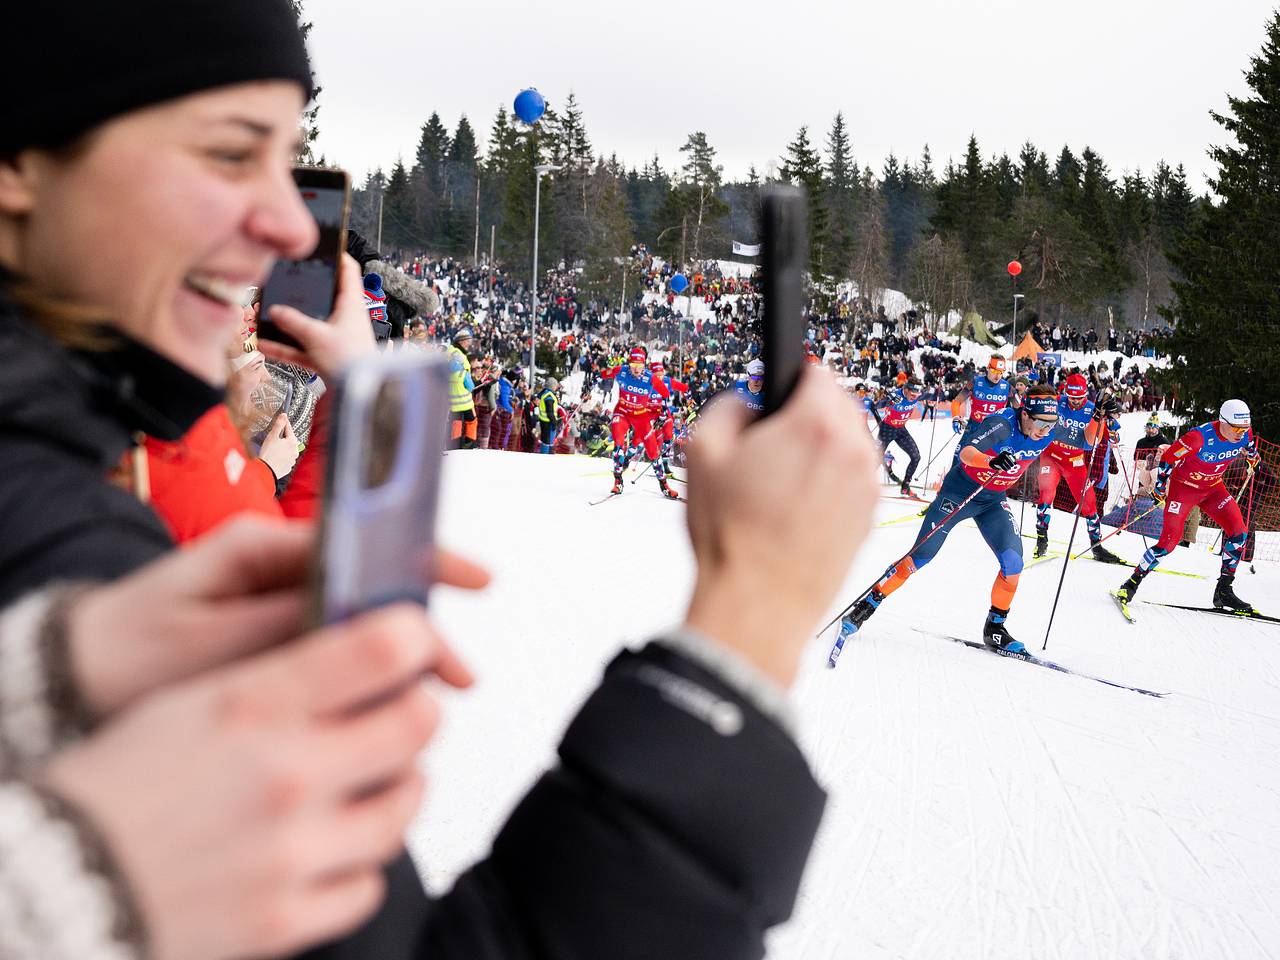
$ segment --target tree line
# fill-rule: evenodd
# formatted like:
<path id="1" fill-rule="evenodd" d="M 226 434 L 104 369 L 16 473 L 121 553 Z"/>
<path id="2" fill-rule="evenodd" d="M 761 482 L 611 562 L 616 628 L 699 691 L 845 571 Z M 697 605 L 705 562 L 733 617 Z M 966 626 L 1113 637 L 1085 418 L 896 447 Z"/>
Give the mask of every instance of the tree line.
<path id="1" fill-rule="evenodd" d="M 375 234 L 381 205 L 383 245 L 466 257 L 489 248 L 492 234 L 497 257 L 517 272 L 529 268 L 535 199 L 535 167 L 546 162 L 562 168 L 542 181 L 539 238 L 542 263 L 582 263 L 587 286 L 621 295 L 621 259 L 638 242 L 679 263 L 730 255 L 732 241 L 754 242 L 761 189 L 770 179 L 801 184 L 809 195 L 811 270 L 821 289 L 848 277 L 871 299 L 885 288 L 902 289 L 934 317 L 969 308 L 1001 321 L 1010 311 L 1013 290 L 1004 265 L 1016 258 L 1025 266 L 1018 288 L 1028 309 L 1044 319 L 1089 323 L 1112 319 L 1147 328 L 1171 296 L 1171 253 L 1203 202 L 1192 196 L 1184 169 L 1159 162 L 1150 172 L 1113 173 L 1096 150 L 1062 147 L 1053 158 L 1028 141 L 1016 156 L 984 156 L 976 137 L 970 138 L 963 156 L 937 172 L 927 144 L 916 161 L 890 155 L 878 172 L 856 161 L 848 122 L 836 114 L 820 146 L 802 126 L 780 157 L 740 181 L 725 181 L 716 150 L 703 130 L 688 134 L 678 167 L 665 170 L 656 155 L 638 169 L 594 149 L 577 99 L 571 92 L 559 111 L 550 107 L 536 126 L 525 126 L 500 107 L 483 146 L 465 115 L 450 132 L 436 111 L 424 122 L 411 164 L 399 158 L 389 171 L 375 170 L 356 191 L 352 221 L 360 231 Z"/>

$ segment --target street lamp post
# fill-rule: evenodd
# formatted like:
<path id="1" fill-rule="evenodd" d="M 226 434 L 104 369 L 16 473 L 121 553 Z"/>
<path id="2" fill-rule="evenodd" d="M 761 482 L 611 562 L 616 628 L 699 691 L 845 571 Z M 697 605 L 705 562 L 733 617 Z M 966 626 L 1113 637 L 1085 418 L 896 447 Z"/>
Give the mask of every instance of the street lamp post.
<path id="1" fill-rule="evenodd" d="M 535 166 L 535 216 L 533 240 L 533 251 L 530 324 L 531 328 L 530 345 L 529 386 L 530 395 L 533 396 L 536 361 L 536 337 L 538 296 L 537 292 L 538 274 L 538 250 L 540 207 L 540 186 L 542 177 L 546 174 L 560 170 L 562 166 L 554 164 L 540 164 Z"/>
<path id="2" fill-rule="evenodd" d="M 1018 301 L 1025 298 L 1025 295 L 1016 293 L 1013 296 L 1013 351 L 1015 355 L 1018 348 L 1018 343 L 1016 335 L 1017 323 Z M 1014 369 L 1016 374 L 1016 362 L 1014 362 Z"/>

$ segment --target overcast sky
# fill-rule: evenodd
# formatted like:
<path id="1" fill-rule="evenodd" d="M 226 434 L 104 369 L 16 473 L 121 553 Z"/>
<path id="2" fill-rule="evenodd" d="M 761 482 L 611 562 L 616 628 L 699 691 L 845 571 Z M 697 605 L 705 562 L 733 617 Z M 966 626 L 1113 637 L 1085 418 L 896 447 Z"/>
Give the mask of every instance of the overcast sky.
<path id="1" fill-rule="evenodd" d="M 984 156 L 1017 150 L 1029 138 L 1053 158 L 1064 144 L 1098 150 L 1115 176 L 1138 167 L 1148 172 L 1160 158 L 1185 165 L 1197 193 L 1212 170 L 1205 149 L 1224 137 L 1207 112 L 1226 109 L 1226 95 L 1244 93 L 1243 71 L 1260 47 L 1273 4 L 1259 0 L 1080 0 L 1070 3 L 1000 0 L 883 0 L 876 2 L 619 3 L 614 0 L 563 0 L 551 4 L 482 0 L 440 4 L 398 0 L 304 0 L 315 66 L 321 83 L 320 146 L 329 161 L 349 168 L 358 184 L 374 166 L 390 167 L 399 155 L 411 163 L 421 125 L 435 109 L 451 130 L 466 113 L 484 147 L 497 108 L 531 85 L 558 107 L 571 89 L 580 101 L 594 149 L 639 167 L 656 152 L 670 170 L 689 131 L 705 130 L 730 180 L 775 161 L 803 123 L 820 146 L 836 111 L 845 112 L 858 162 L 879 171 L 887 154 L 916 159 L 927 141 L 939 172 L 949 157 L 962 157 L 970 133 L 976 134 Z"/>

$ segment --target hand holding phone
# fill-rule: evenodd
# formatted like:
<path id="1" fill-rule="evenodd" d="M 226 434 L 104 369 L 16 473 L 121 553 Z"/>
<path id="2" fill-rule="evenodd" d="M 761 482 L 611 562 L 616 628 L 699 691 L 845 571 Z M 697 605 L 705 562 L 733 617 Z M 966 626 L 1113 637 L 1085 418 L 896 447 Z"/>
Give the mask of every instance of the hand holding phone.
<path id="1" fill-rule="evenodd" d="M 768 188 L 762 197 L 761 222 L 764 298 L 763 335 L 763 358 L 765 369 L 763 417 L 775 413 L 785 402 L 797 383 L 804 361 L 803 274 L 808 258 L 807 200 L 803 189 L 790 185 L 776 185 Z"/>
<path id="2" fill-rule="evenodd" d="M 302 260 L 278 260 L 264 286 L 258 336 L 299 348 L 303 346 L 288 331 L 280 329 L 272 315 L 271 306 L 286 305 L 317 321 L 330 317 L 338 290 L 339 267 L 345 251 L 350 199 L 350 180 L 345 170 L 299 166 L 294 169 L 293 174 L 304 203 L 318 224 L 319 236 L 315 249 Z"/>
<path id="3" fill-rule="evenodd" d="M 308 318 L 293 308 L 278 304 L 271 308 L 277 328 L 300 346 L 296 347 L 271 340 L 259 338 L 259 349 L 272 359 L 305 366 L 316 371 L 326 380 L 335 379 L 346 367 L 362 357 L 376 352 L 376 344 L 364 300 L 362 280 L 357 262 L 345 252 L 341 257 L 338 279 L 338 291 L 329 321 L 321 323 Z"/>
<path id="4" fill-rule="evenodd" d="M 328 450 L 327 479 L 313 602 L 313 619 L 319 623 L 331 623 L 372 608 L 406 600 L 426 606 L 435 552 L 434 537 L 440 477 L 448 423 L 448 364 L 440 355 L 420 353 L 374 354 L 355 362 L 336 382 Z"/>
<path id="5" fill-rule="evenodd" d="M 298 440 L 285 413 L 279 413 L 272 419 L 260 448 L 258 457 L 266 463 L 278 481 L 291 473 L 300 455 Z"/>

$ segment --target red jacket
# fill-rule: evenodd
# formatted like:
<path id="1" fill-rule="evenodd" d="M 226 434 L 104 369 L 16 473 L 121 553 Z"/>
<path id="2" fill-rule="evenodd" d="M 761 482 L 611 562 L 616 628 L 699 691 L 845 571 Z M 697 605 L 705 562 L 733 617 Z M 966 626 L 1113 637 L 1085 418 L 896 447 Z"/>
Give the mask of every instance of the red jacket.
<path id="1" fill-rule="evenodd" d="M 237 514 L 252 513 L 270 517 L 311 518 L 317 513 L 323 478 L 328 405 L 323 397 L 314 414 L 310 444 L 295 466 L 286 493 L 278 500 L 275 495 L 276 478 L 266 463 L 247 454 L 225 404 L 218 405 L 202 416 L 181 440 L 169 442 L 146 438 L 151 505 L 179 545 L 196 539 Z"/>

